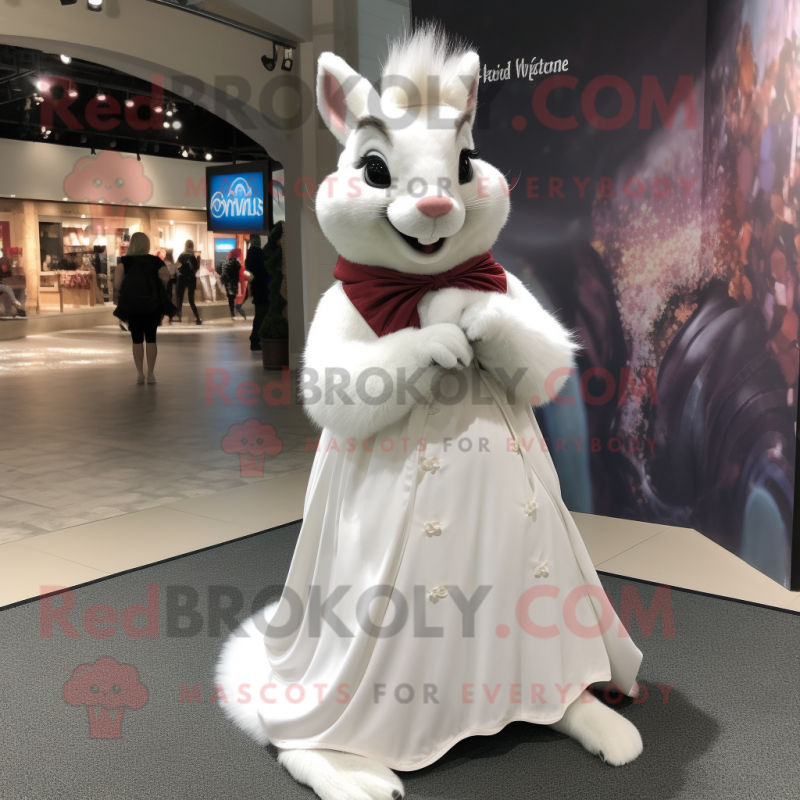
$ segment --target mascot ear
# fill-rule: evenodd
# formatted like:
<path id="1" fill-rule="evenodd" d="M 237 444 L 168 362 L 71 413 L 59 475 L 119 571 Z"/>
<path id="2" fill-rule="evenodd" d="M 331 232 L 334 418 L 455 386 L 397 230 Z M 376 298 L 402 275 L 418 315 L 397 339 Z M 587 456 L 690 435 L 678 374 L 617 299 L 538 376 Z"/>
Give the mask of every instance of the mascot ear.
<path id="1" fill-rule="evenodd" d="M 378 109 L 380 105 L 379 97 L 367 79 L 356 72 L 341 58 L 330 52 L 326 52 L 320 55 L 318 63 L 317 90 L 317 100 L 320 113 L 327 126 L 340 142 L 344 145 L 360 117 L 368 113 L 370 108 Z"/>
<path id="2" fill-rule="evenodd" d="M 464 110 L 474 111 L 477 103 L 477 93 L 480 74 L 480 60 L 478 54 L 473 51 L 469 51 L 462 56 L 458 65 L 457 73 L 460 79 L 460 82 L 463 87 L 463 96 L 459 97 L 457 105 Z"/>

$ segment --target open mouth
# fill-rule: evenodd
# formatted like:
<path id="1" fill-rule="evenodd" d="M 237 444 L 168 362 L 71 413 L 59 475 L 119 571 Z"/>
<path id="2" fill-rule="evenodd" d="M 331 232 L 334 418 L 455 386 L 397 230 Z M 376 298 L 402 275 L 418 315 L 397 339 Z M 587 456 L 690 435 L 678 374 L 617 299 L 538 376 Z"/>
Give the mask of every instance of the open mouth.
<path id="1" fill-rule="evenodd" d="M 401 237 L 414 249 L 418 252 L 428 255 L 438 252 L 444 244 L 446 238 L 439 238 L 430 242 L 424 242 L 417 238 L 405 234 L 400 231 L 388 220 L 390 225 L 397 234 Z"/>

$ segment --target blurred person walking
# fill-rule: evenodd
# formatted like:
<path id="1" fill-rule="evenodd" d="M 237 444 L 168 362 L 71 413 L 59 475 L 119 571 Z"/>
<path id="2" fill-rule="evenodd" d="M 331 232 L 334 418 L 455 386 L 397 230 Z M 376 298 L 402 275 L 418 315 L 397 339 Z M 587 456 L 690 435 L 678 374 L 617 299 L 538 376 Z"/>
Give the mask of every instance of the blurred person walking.
<path id="1" fill-rule="evenodd" d="M 251 234 L 249 240 L 249 246 L 245 264 L 246 271 L 251 275 L 250 282 L 250 290 L 255 310 L 252 331 L 250 337 L 250 351 L 261 351 L 259 329 L 268 311 L 269 285 L 271 278 L 266 269 L 264 252 L 261 246 L 261 237 L 257 234 Z"/>
<path id="2" fill-rule="evenodd" d="M 174 259 L 173 250 L 170 248 L 165 251 L 164 260 L 170 276 L 166 289 L 168 297 L 171 303 L 176 304 L 177 267 Z M 169 324 L 172 324 L 172 317 L 169 317 Z"/>
<path id="3" fill-rule="evenodd" d="M 235 310 L 241 315 L 244 320 L 248 320 L 243 309 L 243 305 L 249 295 L 249 281 L 250 275 L 243 264 L 240 266 L 239 277 L 239 288 L 238 293 L 235 299 Z"/>
<path id="4" fill-rule="evenodd" d="M 195 302 L 195 294 L 197 283 L 197 274 L 199 267 L 199 263 L 194 253 L 194 244 L 192 240 L 186 240 L 184 250 L 178 259 L 177 282 L 177 314 L 178 322 L 182 322 L 182 309 L 184 293 L 188 291 L 188 300 L 195 317 L 197 326 L 202 324 Z"/>
<path id="5" fill-rule="evenodd" d="M 138 384 L 156 384 L 154 369 L 157 355 L 156 332 L 164 315 L 173 316 L 176 310 L 167 294 L 166 287 L 169 281 L 169 272 L 165 263 L 158 257 L 150 254 L 150 240 L 144 232 L 137 232 L 132 235 L 127 255 L 121 258 L 114 275 L 114 287 L 120 299 L 113 314 L 128 324 L 132 339 L 132 349 Z M 147 375 L 144 370 L 145 353 L 147 362 Z"/>
<path id="6" fill-rule="evenodd" d="M 235 321 L 235 308 L 236 298 L 239 292 L 240 274 L 242 268 L 241 259 L 242 253 L 239 248 L 235 248 L 230 251 L 228 256 L 221 266 L 220 278 L 225 290 L 229 306 L 232 321 Z"/>

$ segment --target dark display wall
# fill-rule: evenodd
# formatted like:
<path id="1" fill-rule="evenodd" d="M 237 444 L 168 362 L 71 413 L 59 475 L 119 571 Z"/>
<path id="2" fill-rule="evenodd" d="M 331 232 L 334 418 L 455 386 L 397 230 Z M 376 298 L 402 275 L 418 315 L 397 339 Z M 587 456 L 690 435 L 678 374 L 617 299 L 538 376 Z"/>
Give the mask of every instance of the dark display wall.
<path id="1" fill-rule="evenodd" d="M 520 277 L 583 341 L 578 369 L 558 400 L 537 414 L 560 476 L 564 497 L 572 510 L 695 528 L 785 586 L 800 587 L 800 537 L 794 536 L 794 512 L 800 294 L 800 166 L 797 158 L 800 87 L 797 2 L 792 0 L 654 4 L 617 0 L 602 4 L 574 0 L 553 5 L 513 1 L 491 4 L 475 0 L 413 0 L 414 21 L 436 20 L 477 47 L 483 65 L 475 139 L 482 155 L 514 180 L 511 218 L 493 252 L 497 260 Z M 792 576 L 792 539 L 798 542 Z"/>

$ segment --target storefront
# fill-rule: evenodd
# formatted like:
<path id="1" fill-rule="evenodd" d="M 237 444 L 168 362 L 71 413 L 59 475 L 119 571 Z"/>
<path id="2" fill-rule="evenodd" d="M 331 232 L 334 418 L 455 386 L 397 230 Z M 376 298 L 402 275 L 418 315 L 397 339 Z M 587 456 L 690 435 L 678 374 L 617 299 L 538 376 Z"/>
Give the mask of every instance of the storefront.
<path id="1" fill-rule="evenodd" d="M 139 160 L 128 154 L 104 151 L 97 156 L 88 156 L 80 149 L 0 139 L 0 154 L 6 167 L 0 178 L 0 260 L 3 284 L 12 285 L 16 298 L 22 298 L 28 313 L 55 313 L 76 309 L 91 309 L 113 302 L 113 273 L 119 259 L 126 254 L 132 234 L 140 230 L 150 237 L 152 251 L 164 257 L 170 250 L 176 260 L 189 239 L 200 262 L 198 301 L 222 300 L 214 273 L 215 239 L 208 231 L 205 207 L 205 168 L 202 164 L 154 157 Z M 33 164 L 45 157 L 51 169 L 32 169 Z"/>

